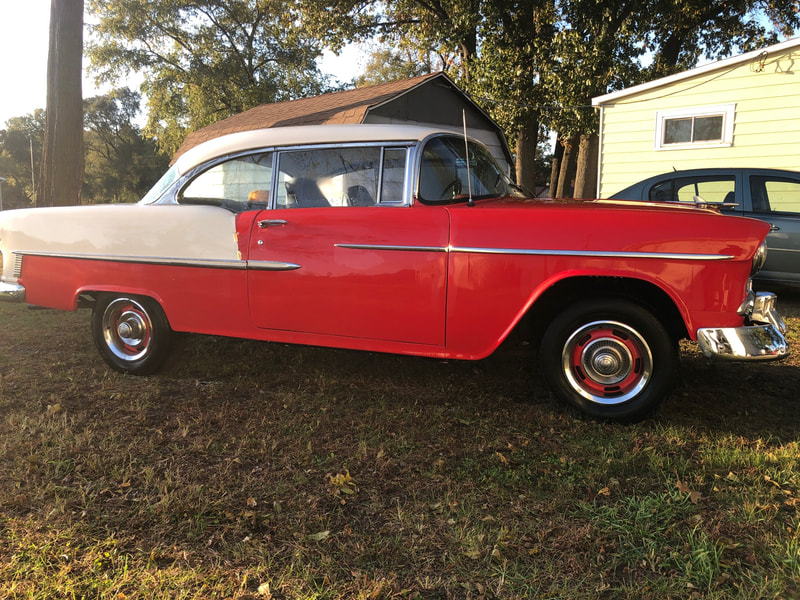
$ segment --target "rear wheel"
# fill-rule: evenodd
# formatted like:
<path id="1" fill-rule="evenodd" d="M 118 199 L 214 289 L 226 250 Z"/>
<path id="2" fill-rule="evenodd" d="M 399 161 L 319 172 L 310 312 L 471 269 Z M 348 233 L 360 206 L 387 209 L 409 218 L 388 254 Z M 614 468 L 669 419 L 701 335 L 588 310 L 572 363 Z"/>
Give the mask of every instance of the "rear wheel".
<path id="1" fill-rule="evenodd" d="M 626 300 L 604 299 L 577 303 L 556 317 L 543 336 L 539 355 L 544 375 L 556 395 L 584 413 L 593 417 L 615 420 L 634 421 L 642 418 L 654 409 L 668 394 L 677 373 L 678 361 L 676 344 L 653 314 L 640 306 Z"/>
<path id="2" fill-rule="evenodd" d="M 154 373 L 162 367 L 171 350 L 174 335 L 163 311 L 158 303 L 147 297 L 106 295 L 99 298 L 94 308 L 92 318 L 92 332 L 95 344 L 106 363 L 113 369 L 121 372 L 142 375 Z"/>

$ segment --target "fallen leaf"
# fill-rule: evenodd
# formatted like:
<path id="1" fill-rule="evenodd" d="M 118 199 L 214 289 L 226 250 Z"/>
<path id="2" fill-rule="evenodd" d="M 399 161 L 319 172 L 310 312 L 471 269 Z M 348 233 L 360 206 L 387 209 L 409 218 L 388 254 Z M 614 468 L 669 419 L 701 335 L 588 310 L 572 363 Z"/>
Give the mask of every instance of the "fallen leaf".
<path id="1" fill-rule="evenodd" d="M 326 531 L 321 531 L 314 534 L 308 534 L 307 539 L 315 541 L 321 541 L 327 538 L 330 534 L 330 530 L 324 530 Z"/>

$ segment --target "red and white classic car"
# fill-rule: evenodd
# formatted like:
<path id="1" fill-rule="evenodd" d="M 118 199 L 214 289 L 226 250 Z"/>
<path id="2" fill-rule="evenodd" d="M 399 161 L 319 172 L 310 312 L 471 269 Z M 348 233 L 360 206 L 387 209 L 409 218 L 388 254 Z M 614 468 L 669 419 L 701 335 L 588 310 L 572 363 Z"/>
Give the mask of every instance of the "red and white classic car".
<path id="1" fill-rule="evenodd" d="M 515 327 L 525 327 L 538 345 L 538 364 L 555 394 L 590 416 L 622 420 L 641 418 L 667 394 L 678 367 L 677 341 L 684 337 L 698 342 L 706 356 L 741 359 L 775 359 L 786 355 L 785 327 L 771 293 L 753 293 L 750 281 L 765 260 L 767 223 L 724 215 L 703 207 L 596 201 L 532 200 L 516 187 L 481 144 L 447 131 L 421 127 L 353 125 L 269 129 L 232 134 L 204 143 L 183 155 L 139 204 L 17 210 L 0 213 L 0 247 L 3 263 L 0 298 L 63 310 L 91 307 L 93 336 L 102 357 L 116 371 L 151 374 L 163 364 L 177 331 L 453 359 L 481 359 L 494 351 Z"/>

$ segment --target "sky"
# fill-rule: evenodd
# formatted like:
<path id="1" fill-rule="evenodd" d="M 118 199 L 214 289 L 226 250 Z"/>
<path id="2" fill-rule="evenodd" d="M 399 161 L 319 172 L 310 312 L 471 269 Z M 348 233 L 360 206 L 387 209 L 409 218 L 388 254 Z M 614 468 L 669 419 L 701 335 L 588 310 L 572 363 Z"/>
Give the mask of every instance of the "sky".
<path id="1" fill-rule="evenodd" d="M 0 129 L 5 125 L 6 119 L 31 113 L 37 108 L 44 108 L 46 96 L 46 76 L 49 24 L 50 0 L 0 0 Z"/>
<path id="2" fill-rule="evenodd" d="M 50 8 L 50 0 L 0 0 L 0 128 L 4 127 L 9 118 L 31 114 L 36 108 L 46 108 L 46 77 Z M 321 69 L 343 82 L 352 80 L 363 68 L 363 58 L 357 48 L 350 47 L 339 58 L 328 53 L 320 64 Z M 92 97 L 108 90 L 99 90 L 95 87 L 91 77 L 84 75 L 83 92 L 84 97 Z M 137 85 L 133 83 L 132 88 L 136 89 Z"/>

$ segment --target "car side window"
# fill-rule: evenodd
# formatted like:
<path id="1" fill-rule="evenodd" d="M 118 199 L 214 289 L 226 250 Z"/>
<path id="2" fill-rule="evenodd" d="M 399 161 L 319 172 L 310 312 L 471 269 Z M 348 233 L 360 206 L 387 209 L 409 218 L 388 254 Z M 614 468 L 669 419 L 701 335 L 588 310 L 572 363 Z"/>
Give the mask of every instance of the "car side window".
<path id="1" fill-rule="evenodd" d="M 204 204 L 220 206 L 238 212 L 247 210 L 268 208 L 272 178 L 272 152 L 267 152 L 238 157 L 215 165 L 197 175 L 189 183 L 179 194 L 178 201 L 183 204 Z"/>
<path id="2" fill-rule="evenodd" d="M 449 202 L 466 199 L 471 196 L 476 198 L 512 195 L 522 195 L 522 193 L 510 180 L 488 151 L 482 146 L 469 142 L 469 151 L 462 138 L 437 137 L 428 141 L 423 150 L 418 183 L 418 197 L 424 202 Z"/>
<path id="3" fill-rule="evenodd" d="M 404 203 L 405 180 L 407 157 L 407 148 L 385 148 L 383 154 L 383 162 L 382 169 L 380 202 L 383 204 Z"/>
<path id="4" fill-rule="evenodd" d="M 383 148 L 379 146 L 341 147 L 282 151 L 279 155 L 276 191 L 276 204 L 277 208 L 358 207 L 374 206 L 379 203 L 402 203 L 405 178 L 406 148 Z"/>
<path id="5" fill-rule="evenodd" d="M 694 197 L 698 196 L 708 203 L 730 203 L 735 201 L 735 176 L 723 176 L 719 177 L 690 177 L 670 179 L 657 183 L 650 188 L 647 200 L 661 202 L 694 202 Z"/>
<path id="6" fill-rule="evenodd" d="M 764 176 L 750 176 L 751 195 L 754 213 L 800 213 L 800 181 L 797 180 Z"/>

